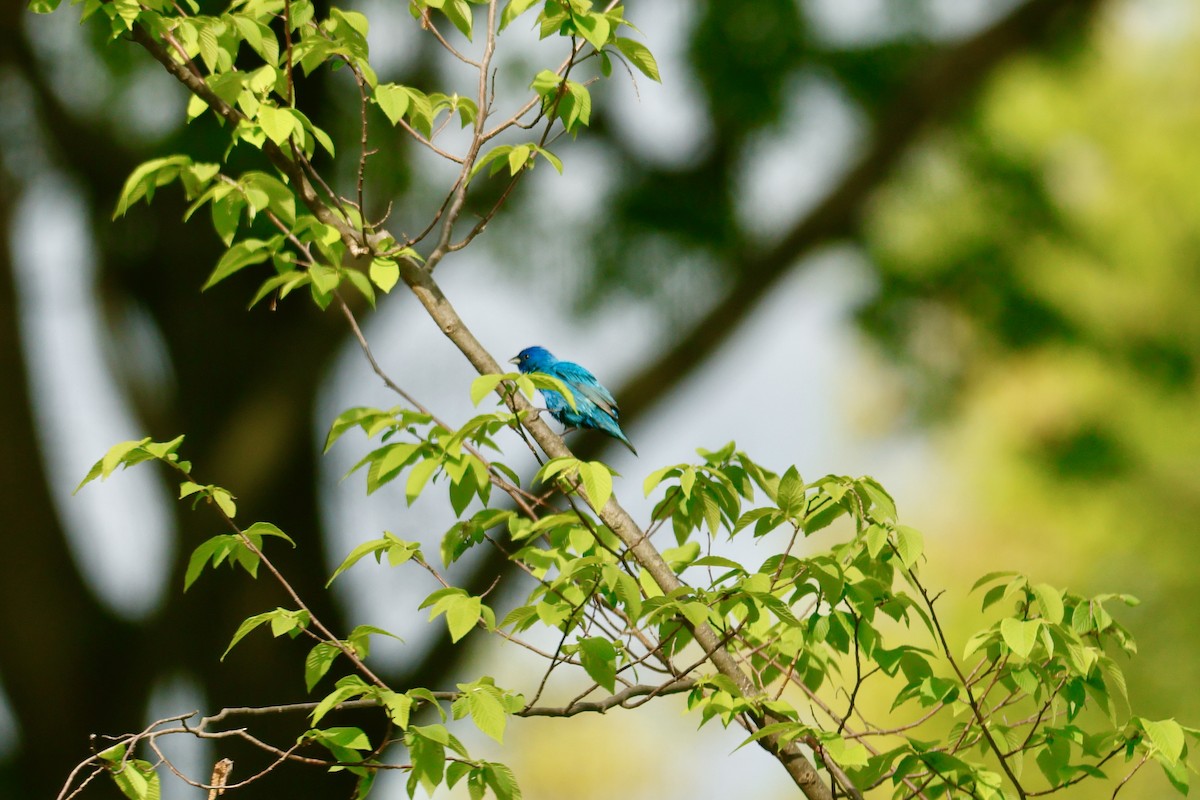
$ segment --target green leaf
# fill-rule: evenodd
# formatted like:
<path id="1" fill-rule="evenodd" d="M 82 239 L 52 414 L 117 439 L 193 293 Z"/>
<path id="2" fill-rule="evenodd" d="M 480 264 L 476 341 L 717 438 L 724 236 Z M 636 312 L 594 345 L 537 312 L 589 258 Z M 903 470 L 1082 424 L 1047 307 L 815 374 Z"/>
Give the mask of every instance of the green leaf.
<path id="1" fill-rule="evenodd" d="M 577 410 L 574 394 L 571 388 L 558 378 L 543 372 L 536 372 L 521 376 L 530 381 L 534 387 L 538 389 L 555 391 L 562 395 L 572 410 Z"/>
<path id="2" fill-rule="evenodd" d="M 254 616 L 243 621 L 239 626 L 230 643 L 221 657 L 222 662 L 235 645 L 256 628 L 270 621 L 276 612 L 265 612 Z"/>
<path id="3" fill-rule="evenodd" d="M 1037 642 L 1038 635 L 1043 624 L 1041 620 L 1020 620 L 1012 618 L 1005 618 L 1001 623 L 1000 628 L 1003 639 L 1013 653 L 1021 658 L 1028 658 Z"/>
<path id="4" fill-rule="evenodd" d="M 397 125 L 407 112 L 410 105 L 412 96 L 408 88 L 391 83 L 377 85 L 374 95 L 376 102 L 393 125 Z"/>
<path id="5" fill-rule="evenodd" d="M 682 465 L 672 465 L 656 470 L 646 477 L 643 484 L 644 496 L 648 498 L 650 494 L 672 471 L 680 469 Z"/>
<path id="6" fill-rule="evenodd" d="M 529 160 L 532 150 L 530 145 L 516 145 L 509 151 L 507 160 L 509 165 L 510 175 L 514 176 L 524 168 Z"/>
<path id="7" fill-rule="evenodd" d="M 923 536 L 918 530 L 904 525 L 897 525 L 895 529 L 897 538 L 896 545 L 898 553 L 905 568 L 910 569 L 914 566 L 922 554 L 923 550 Z"/>
<path id="8" fill-rule="evenodd" d="M 432 607 L 429 619 L 432 620 L 442 614 L 446 615 L 448 628 L 453 642 L 458 642 L 478 623 L 483 608 L 481 598 L 469 595 L 461 588 L 452 587 L 434 591 L 418 608 Z"/>
<path id="9" fill-rule="evenodd" d="M 887 543 L 888 539 L 888 532 L 886 528 L 876 524 L 871 524 L 865 533 L 865 539 L 869 555 L 873 558 L 877 557 Z"/>
<path id="10" fill-rule="evenodd" d="M 1166 777 L 1179 794 L 1186 796 L 1189 792 L 1189 765 L 1184 761 L 1169 761 L 1160 756 L 1156 758 Z"/>
<path id="11" fill-rule="evenodd" d="M 327 589 L 337 577 L 367 555 L 381 552 L 390 546 L 390 542 L 385 538 L 380 538 L 362 543 L 354 548 L 334 572 L 326 584 Z"/>
<path id="12" fill-rule="evenodd" d="M 258 110 L 257 120 L 263 131 L 271 141 L 277 145 L 282 146 L 295 134 L 302 132 L 303 128 L 302 123 L 287 109 L 264 104 Z"/>
<path id="13" fill-rule="evenodd" d="M 482 608 L 482 601 L 479 597 L 469 596 L 462 596 L 451 605 L 446 612 L 446 619 L 448 628 L 452 641 L 456 643 L 460 640 L 475 627 L 479 620 Z"/>
<path id="14" fill-rule="evenodd" d="M 270 209 L 287 225 L 294 225 L 296 221 L 296 198 L 288 186 L 274 176 L 260 171 L 253 171 L 245 174 L 240 178 L 239 183 L 245 198 L 254 212 Z"/>
<path id="15" fill-rule="evenodd" d="M 467 705 L 471 718 L 480 731 L 502 744 L 507 718 L 504 706 L 499 697 L 495 687 L 477 686 L 466 691 Z"/>
<path id="16" fill-rule="evenodd" d="M 502 11 L 499 30 L 502 31 L 515 19 L 524 13 L 536 3 L 540 2 L 540 0 L 509 0 Z"/>
<path id="17" fill-rule="evenodd" d="M 512 770 L 504 764 L 493 762 L 484 762 L 483 773 L 485 784 L 492 789 L 498 800 L 521 800 L 521 793 L 514 774 Z"/>
<path id="18" fill-rule="evenodd" d="M 373 283 L 386 293 L 390 292 L 399 280 L 399 266 L 393 259 L 380 257 L 373 260 L 369 268 L 369 277 Z"/>
<path id="19" fill-rule="evenodd" d="M 577 471 L 580 463 L 577 459 L 570 457 L 556 457 L 547 462 L 535 475 L 533 481 L 535 483 L 547 483 L 560 473 L 564 473 L 569 475 L 573 472 Z"/>
<path id="20" fill-rule="evenodd" d="M 492 164 L 488 175 L 493 175 L 507 163 L 507 157 L 513 148 L 511 145 L 499 145 L 490 150 L 477 160 L 470 173 L 469 178 L 473 180 L 476 175 L 486 166 Z"/>
<path id="21" fill-rule="evenodd" d="M 860 478 L 856 483 L 857 487 L 863 492 L 870 501 L 869 507 L 874 513 L 875 517 L 886 522 L 895 522 L 897 518 L 897 513 L 894 500 L 890 495 L 878 482 L 870 477 Z"/>
<path id="22" fill-rule="evenodd" d="M 139 448 L 150 440 L 146 438 L 141 440 L 133 440 L 120 443 L 110 448 L 101 461 L 101 468 L 100 475 L 104 480 L 111 475 L 119 465 L 127 463 L 127 457 L 130 453 Z"/>
<path id="23" fill-rule="evenodd" d="M 642 608 L 642 598 L 637 579 L 625 572 L 620 572 L 617 579 L 616 592 L 619 599 L 625 604 L 626 610 L 631 619 L 635 621 L 641 616 Z"/>
<path id="24" fill-rule="evenodd" d="M 587 674 L 598 684 L 610 692 L 615 691 L 616 666 L 616 650 L 611 641 L 603 637 L 591 637 L 578 641 L 580 659 Z"/>
<path id="25" fill-rule="evenodd" d="M 567 130 L 571 131 L 576 129 L 578 125 L 586 126 L 590 124 L 590 117 L 592 106 L 590 92 L 582 83 L 566 80 L 567 92 L 558 104 L 558 116 L 562 119 Z"/>
<path id="26" fill-rule="evenodd" d="M 460 32 L 470 41 L 472 37 L 473 22 L 471 9 L 466 0 L 444 0 L 441 10 Z"/>
<path id="27" fill-rule="evenodd" d="M 785 472 L 780 481 L 776 501 L 780 510 L 790 518 L 796 518 L 802 516 L 805 510 L 805 486 L 796 468 L 792 466 Z"/>
<path id="28" fill-rule="evenodd" d="M 1183 728 L 1173 719 L 1155 721 L 1140 719 L 1140 725 L 1147 735 L 1151 743 L 1156 749 L 1173 762 L 1178 761 L 1182 755 L 1185 742 Z"/>
<path id="29" fill-rule="evenodd" d="M 307 611 L 299 610 L 294 611 L 280 608 L 271 611 L 256 615 L 245 620 L 239 627 L 226 651 L 222 654 L 221 659 L 225 657 L 239 641 L 256 628 L 267 622 L 271 625 L 272 635 L 276 637 L 286 634 L 294 636 L 308 627 L 310 616 Z"/>
<path id="30" fill-rule="evenodd" d="M 205 291 L 245 267 L 263 262 L 271 256 L 271 251 L 268 247 L 268 243 L 257 239 L 247 239 L 234 245 L 222 256 L 213 272 L 203 286 L 201 291 Z"/>
<path id="31" fill-rule="evenodd" d="M 32 13 L 43 14 L 52 13 L 60 4 L 62 0 L 30 0 L 27 7 Z M 527 6 L 532 4 L 532 0 L 530 1 Z"/>
<path id="32" fill-rule="evenodd" d="M 410 472 L 406 485 L 406 497 L 410 506 L 419 496 L 425 485 L 439 465 L 438 459 L 427 459 L 414 465 Z"/>
<path id="33" fill-rule="evenodd" d="M 321 293 L 328 294 L 334 291 L 340 283 L 341 277 L 340 271 L 337 268 L 320 264 L 310 266 L 309 271 L 313 284 Z"/>
<path id="34" fill-rule="evenodd" d="M 594 47 L 596 51 L 600 51 L 608 41 L 612 28 L 608 18 L 602 13 L 593 12 L 584 15 L 580 15 L 576 18 L 579 31 L 585 40 Z"/>
<path id="35" fill-rule="evenodd" d="M 408 727 L 413 700 L 409 695 L 385 689 L 379 691 L 377 695 L 392 722 L 402 730 L 406 730 Z"/>
<path id="36" fill-rule="evenodd" d="M 720 556 L 712 555 L 699 558 L 692 562 L 690 566 L 716 566 L 723 567 L 742 572 L 746 571 L 744 567 L 736 561 Z"/>
<path id="37" fill-rule="evenodd" d="M 544 98 L 551 96 L 556 93 L 562 82 L 562 78 L 558 74 L 551 70 L 547 69 L 542 69 L 535 77 L 531 83 L 530 86 L 536 93 Z"/>
<path id="38" fill-rule="evenodd" d="M 1055 624 L 1062 622 L 1064 617 L 1064 608 L 1061 592 L 1048 584 L 1037 584 L 1031 589 L 1041 609 L 1042 616 L 1048 621 Z"/>
<path id="39" fill-rule="evenodd" d="M 219 535 L 211 538 L 195 548 L 190 558 L 185 574 L 185 584 L 184 588 L 186 592 L 199 576 L 210 559 L 215 559 L 218 553 L 224 550 L 226 556 L 231 546 L 231 539 L 235 538 L 228 535 Z"/>
<path id="40" fill-rule="evenodd" d="M 408 783 L 408 789 L 410 797 L 415 793 L 415 789 L 418 784 L 422 786 L 431 794 L 442 781 L 445 769 L 445 746 L 448 740 L 448 733 L 442 725 L 411 726 L 406 733 L 404 741 L 409 750 L 410 757 L 413 767 Z"/>
<path id="41" fill-rule="evenodd" d="M 287 541 L 294 547 L 296 546 L 295 541 L 272 523 L 266 522 L 255 522 L 242 532 L 249 537 L 260 537 L 267 536 L 281 538 Z"/>
<path id="42" fill-rule="evenodd" d="M 559 157 L 549 150 L 539 146 L 535 146 L 536 152 L 548 161 L 556 170 L 560 175 L 563 174 L 564 168 L 563 163 Z"/>
<path id="43" fill-rule="evenodd" d="M 337 681 L 336 687 L 332 692 L 325 696 L 313 711 L 311 717 L 311 723 L 315 726 L 332 710 L 343 702 L 360 697 L 370 692 L 371 688 L 360 678 L 356 675 L 349 675 Z"/>
<path id="44" fill-rule="evenodd" d="M 364 297 L 372 308 L 375 308 L 376 302 L 375 290 L 368 275 L 361 272 L 355 269 L 349 269 L 345 271 L 345 276 L 349 281 Z"/>
<path id="45" fill-rule="evenodd" d="M 226 516 L 232 519 L 236 516 L 236 507 L 233 496 L 226 490 L 219 487 L 214 487 L 210 494 L 211 499 Z"/>
<path id="46" fill-rule="evenodd" d="M 161 793 L 161 787 L 159 777 L 151 764 L 141 759 L 131 759 L 123 764 L 110 767 L 110 776 L 116 785 L 125 796 L 131 800 L 159 800 Z"/>
<path id="47" fill-rule="evenodd" d="M 311 692 L 315 686 L 328 671 L 341 651 L 337 646 L 327 642 L 320 642 L 311 649 L 305 661 L 305 673 L 306 691 Z"/>
<path id="48" fill-rule="evenodd" d="M 661 83 L 661 79 L 658 66 L 654 57 L 646 46 L 634 40 L 617 36 L 613 42 L 623 55 L 640 71 L 654 81 Z"/>
<path id="49" fill-rule="evenodd" d="M 135 168 L 125 183 L 113 214 L 113 219 L 123 216 L 131 206 L 144 196 L 150 202 L 156 189 L 174 180 L 179 176 L 181 168 L 192 163 L 192 158 L 182 155 L 176 155 L 148 161 Z"/>
<path id="50" fill-rule="evenodd" d="M 578 468 L 584 492 L 593 508 L 598 511 L 602 509 L 612 495 L 612 476 L 607 466 L 601 462 L 580 462 Z"/>
<path id="51" fill-rule="evenodd" d="M 1014 571 L 994 571 L 986 574 L 977 580 L 972 586 L 970 591 L 973 592 L 985 585 L 1001 578 L 1007 578 L 1017 576 L 1020 574 Z"/>
<path id="52" fill-rule="evenodd" d="M 502 374 L 484 374 L 473 380 L 470 391 L 470 395 L 473 405 L 478 406 L 482 399 L 495 390 L 498 385 L 507 377 Z"/>

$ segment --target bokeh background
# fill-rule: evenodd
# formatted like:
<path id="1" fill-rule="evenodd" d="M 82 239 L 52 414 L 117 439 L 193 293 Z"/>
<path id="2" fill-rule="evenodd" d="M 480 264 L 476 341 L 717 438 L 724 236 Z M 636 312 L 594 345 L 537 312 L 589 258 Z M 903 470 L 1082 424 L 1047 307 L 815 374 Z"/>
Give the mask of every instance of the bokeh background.
<path id="1" fill-rule="evenodd" d="M 1127 671 L 1133 704 L 1145 716 L 1200 720 L 1197 548 L 1200 469 L 1200 8 L 1192 0 L 631 0 L 628 11 L 661 63 L 663 85 L 621 76 L 595 88 L 595 129 L 555 145 L 568 171 L 537 170 L 477 245 L 439 268 L 448 295 L 498 357 L 537 342 L 589 366 L 617 392 L 642 458 L 610 450 L 621 496 L 644 515 L 640 480 L 653 469 L 734 439 L 762 463 L 804 473 L 874 474 L 896 495 L 902 516 L 927 533 L 930 582 L 945 587 L 956 629 L 965 634 L 977 600 L 965 594 L 976 574 L 1007 567 L 1083 592 L 1128 591 L 1144 601 L 1122 616 L 1142 645 Z M 212 518 L 175 502 L 163 477 L 141 469 L 70 495 L 89 465 L 115 441 L 188 434 L 185 450 L 203 476 L 236 492 L 240 518 L 272 520 L 300 543 L 281 563 L 307 600 L 340 631 L 365 621 L 395 629 L 406 642 L 377 648 L 379 667 L 398 685 L 446 687 L 484 671 L 517 686 L 534 666 L 477 634 L 461 653 L 414 606 L 434 586 L 421 574 L 361 566 L 330 595 L 320 587 L 349 547 L 386 529 L 435 544 L 453 520 L 433 501 L 406 508 L 399 488 L 364 500 L 361 479 L 338 480 L 367 445 L 352 437 L 321 458 L 323 430 L 342 407 L 393 403 L 364 365 L 340 319 L 297 301 L 246 312 L 251 277 L 199 292 L 221 249 L 206 223 L 182 224 L 183 199 L 171 190 L 114 223 L 110 213 L 125 177 L 139 161 L 177 151 L 215 160 L 225 140 L 210 118 L 183 125 L 185 94 L 138 48 L 78 22 L 77 8 L 35 18 L 14 2 L 0 4 L 0 411 L 0 796 L 53 797 L 95 733 L 120 733 L 181 710 L 301 700 L 303 644 L 251 636 L 224 663 L 217 660 L 241 618 L 285 602 L 274 586 L 222 571 L 180 592 L 188 552 L 216 529 Z M 702 730 L 670 700 L 660 712 L 512 723 L 505 752 L 529 798 L 792 796 L 782 772 L 732 731 Z M 368 317 L 367 333 L 386 370 L 446 418 L 466 419 L 471 372 L 414 303 L 397 292 Z M 446 169 L 378 124 L 371 200 L 400 231 L 421 229 L 445 188 Z M 469 77 L 414 28 L 405 3 L 366 0 L 373 62 L 385 80 L 451 87 Z M 302 86 L 303 110 L 347 144 L 356 137 L 357 102 L 345 75 L 319 74 Z M 516 97 L 551 54 L 520 29 L 499 55 L 501 98 Z M 319 792 L 303 770 L 283 770 L 238 797 L 349 796 L 348 787 Z M 478 591 L 491 584 L 501 565 L 484 554 L 453 573 Z M 184 744 L 170 751 L 199 778 L 222 752 Z M 1161 798 L 1166 783 L 1149 774 L 1121 796 Z M 350 163 L 327 166 L 337 185 L 351 187 Z M 280 742 L 296 734 L 295 720 L 267 729 Z M 376 792 L 398 798 L 401 781 L 385 780 Z M 1109 796 L 1099 786 L 1068 797 Z M 200 796 L 177 785 L 168 798 Z"/>

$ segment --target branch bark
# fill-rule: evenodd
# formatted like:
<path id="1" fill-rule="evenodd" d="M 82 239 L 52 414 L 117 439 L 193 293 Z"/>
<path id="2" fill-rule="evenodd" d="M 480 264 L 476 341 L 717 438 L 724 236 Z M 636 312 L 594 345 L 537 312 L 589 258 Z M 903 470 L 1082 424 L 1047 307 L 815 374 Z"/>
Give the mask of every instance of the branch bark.
<path id="1" fill-rule="evenodd" d="M 408 260 L 401 263 L 401 277 L 438 326 L 481 375 L 505 372 L 468 328 L 429 273 Z M 631 516 L 613 495 L 603 507 L 595 510 L 603 522 L 624 544 L 661 589 L 668 594 L 684 586 L 678 577 Z M 796 743 L 787 743 L 772 734 L 758 741 L 776 757 L 809 800 L 832 800 L 832 792 L 821 780 L 815 768 Z M 691 626 L 694 637 L 718 671 L 732 680 L 744 697 L 753 698 L 761 693 L 725 648 L 720 635 L 707 624 Z M 544 452 L 551 457 L 573 457 L 573 453 L 540 417 L 531 417 L 523 424 Z M 514 411 L 531 411 L 532 407 L 521 395 L 517 394 L 510 399 Z"/>

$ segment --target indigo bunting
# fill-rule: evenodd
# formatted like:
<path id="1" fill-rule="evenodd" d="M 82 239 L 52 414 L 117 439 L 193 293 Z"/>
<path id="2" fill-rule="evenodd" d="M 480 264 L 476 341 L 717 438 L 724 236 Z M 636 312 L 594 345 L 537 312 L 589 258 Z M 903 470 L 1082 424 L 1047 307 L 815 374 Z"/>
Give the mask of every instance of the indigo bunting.
<path id="1" fill-rule="evenodd" d="M 553 390 L 539 389 L 546 403 L 547 409 L 555 419 L 569 428 L 587 428 L 603 432 L 621 441 L 637 456 L 637 451 L 620 428 L 618 406 L 612 395 L 587 369 L 573 362 L 560 360 L 542 347 L 534 346 L 523 350 L 509 362 L 517 365 L 521 373 L 541 372 L 559 379 L 571 390 L 575 404 L 574 410 L 562 393 Z"/>

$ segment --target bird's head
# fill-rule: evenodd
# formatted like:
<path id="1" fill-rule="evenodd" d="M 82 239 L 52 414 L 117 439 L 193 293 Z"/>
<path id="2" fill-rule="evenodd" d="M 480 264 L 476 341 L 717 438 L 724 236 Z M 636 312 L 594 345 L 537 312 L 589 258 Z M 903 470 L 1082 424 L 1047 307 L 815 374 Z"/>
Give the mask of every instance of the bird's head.
<path id="1" fill-rule="evenodd" d="M 516 365 L 521 373 L 542 372 L 558 361 L 550 352 L 539 346 L 533 346 L 524 349 L 508 362 Z"/>

